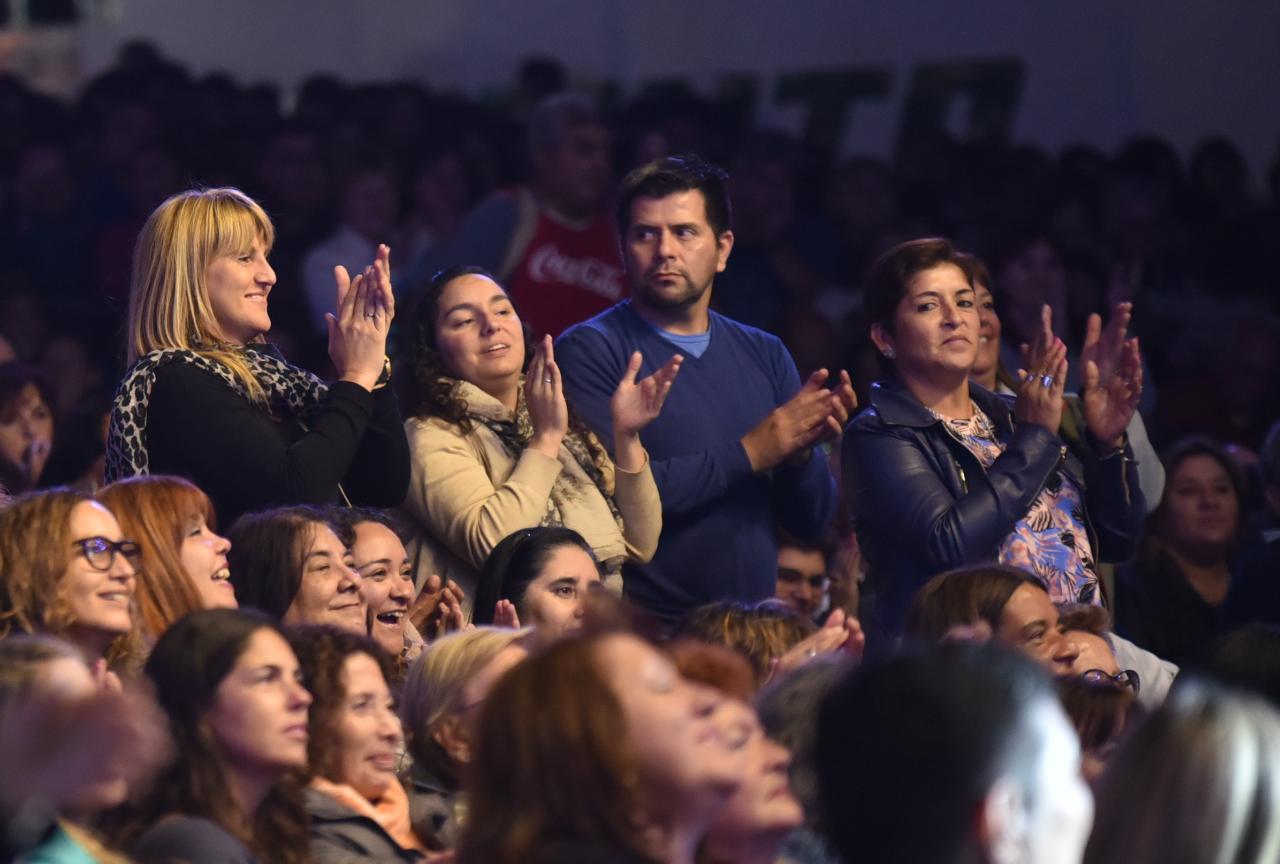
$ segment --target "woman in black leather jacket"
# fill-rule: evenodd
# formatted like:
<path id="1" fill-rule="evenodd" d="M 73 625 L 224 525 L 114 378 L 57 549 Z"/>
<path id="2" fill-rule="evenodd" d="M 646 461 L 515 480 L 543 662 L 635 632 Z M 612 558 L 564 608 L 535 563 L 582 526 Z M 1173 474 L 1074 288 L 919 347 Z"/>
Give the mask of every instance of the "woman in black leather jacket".
<path id="1" fill-rule="evenodd" d="M 1043 582 L 1055 602 L 1105 603 L 1096 563 L 1129 557 L 1144 512 L 1135 467 L 1124 433 L 1141 393 L 1141 367 L 1137 341 L 1125 338 L 1123 328 L 1109 328 L 1104 339 L 1100 319 L 1091 320 L 1082 357 L 1086 365 L 1081 396 L 1086 429 L 1076 441 L 1059 437 L 1067 365 L 1065 344 L 1053 335 L 1051 315 L 1046 306 L 1036 343 L 1028 348 L 1015 399 L 995 395 L 968 380 L 978 351 L 979 325 L 974 292 L 960 253 L 945 239 L 920 239 L 892 247 L 873 265 L 865 289 L 864 307 L 886 379 L 873 386 L 869 407 L 847 426 L 843 447 L 844 490 L 862 549 L 871 568 L 867 593 L 873 629 L 896 635 L 913 593 L 937 572 L 965 565 L 996 561 L 1029 570 Z"/>

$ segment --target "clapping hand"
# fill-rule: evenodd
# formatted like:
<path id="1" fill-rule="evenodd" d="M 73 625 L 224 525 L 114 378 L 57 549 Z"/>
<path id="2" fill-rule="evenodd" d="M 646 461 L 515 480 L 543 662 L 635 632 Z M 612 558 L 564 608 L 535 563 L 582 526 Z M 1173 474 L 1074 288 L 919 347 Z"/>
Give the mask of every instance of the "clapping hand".
<path id="1" fill-rule="evenodd" d="M 637 350 L 632 356 L 610 403 L 614 430 L 626 434 L 637 434 L 647 425 L 658 416 L 684 359 L 680 354 L 674 354 L 666 364 L 651 375 L 638 382 L 636 377 L 643 362 L 642 354 Z"/>
<path id="2" fill-rule="evenodd" d="M 1046 304 L 1041 312 L 1041 329 L 1032 345 L 1022 345 L 1022 351 L 1024 368 L 1018 370 L 1019 385 L 1014 410 L 1016 420 L 1040 425 L 1057 435 L 1061 422 L 1064 391 L 1068 368 L 1066 345 L 1052 333 L 1052 309 Z"/>
<path id="3" fill-rule="evenodd" d="M 553 341 L 548 334 L 536 347 L 525 375 L 525 396 L 533 431 L 530 446 L 552 458 L 558 458 L 560 444 L 568 430 L 568 410 L 563 391 L 563 384 L 560 370 L 555 362 Z"/>
<path id="4" fill-rule="evenodd" d="M 336 313 L 326 313 L 329 335 L 329 354 L 340 379 L 356 383 L 368 390 L 373 389 L 383 371 L 388 330 L 395 314 L 394 296 L 390 277 L 389 246 L 379 245 L 374 263 L 353 278 L 343 266 L 339 265 L 334 268 L 337 297 Z"/>
<path id="5" fill-rule="evenodd" d="M 642 354 L 637 350 L 632 355 L 610 403 L 614 435 L 614 460 L 620 469 L 633 473 L 642 470 L 646 458 L 639 439 L 639 432 L 659 415 L 666 398 L 683 362 L 682 354 L 673 355 L 663 367 L 640 381 L 636 379 L 643 360 Z"/>
<path id="6" fill-rule="evenodd" d="M 837 609 L 830 614 L 821 628 L 798 643 L 780 657 L 774 660 L 770 678 L 785 674 L 810 662 L 820 656 L 827 656 L 841 652 L 853 658 L 861 658 L 865 645 L 866 638 L 857 618 L 848 615 L 842 610 Z"/>
<path id="7" fill-rule="evenodd" d="M 1083 365 L 1083 389 L 1082 396 L 1085 419 L 1089 431 L 1100 446 L 1113 449 L 1123 445 L 1123 434 L 1137 407 L 1142 392 L 1142 368 L 1140 350 L 1137 338 L 1125 338 L 1132 311 L 1132 303 L 1122 302 L 1116 304 L 1104 329 L 1099 314 L 1089 315 L 1081 358 Z"/>
<path id="8" fill-rule="evenodd" d="M 421 591 L 408 612 L 408 619 L 421 634 L 425 640 L 429 642 L 448 632 L 464 629 L 465 621 L 463 610 L 464 591 L 454 580 L 444 582 L 440 576 L 433 574 L 427 578 Z"/>
<path id="9" fill-rule="evenodd" d="M 753 471 L 769 470 L 787 460 L 803 461 L 812 446 L 839 437 L 850 414 L 858 404 L 848 373 L 841 371 L 838 387 L 827 391 L 825 384 L 829 376 L 827 369 L 820 369 L 812 374 L 798 393 L 790 400 L 777 408 L 741 439 Z"/>

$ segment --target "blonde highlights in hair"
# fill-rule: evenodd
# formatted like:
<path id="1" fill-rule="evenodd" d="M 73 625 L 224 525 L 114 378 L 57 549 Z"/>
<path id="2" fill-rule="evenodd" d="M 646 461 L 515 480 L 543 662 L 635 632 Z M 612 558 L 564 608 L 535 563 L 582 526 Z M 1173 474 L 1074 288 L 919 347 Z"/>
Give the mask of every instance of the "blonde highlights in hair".
<path id="1" fill-rule="evenodd" d="M 266 402 L 266 392 L 219 325 L 207 291 L 205 275 L 208 266 L 215 257 L 243 255 L 260 239 L 268 252 L 274 244 L 274 227 L 262 207 L 236 188 L 193 189 L 171 197 L 154 210 L 139 235 L 135 249 L 128 315 L 127 359 L 131 365 L 148 352 L 164 349 L 187 349 L 226 366 L 256 402 Z"/>

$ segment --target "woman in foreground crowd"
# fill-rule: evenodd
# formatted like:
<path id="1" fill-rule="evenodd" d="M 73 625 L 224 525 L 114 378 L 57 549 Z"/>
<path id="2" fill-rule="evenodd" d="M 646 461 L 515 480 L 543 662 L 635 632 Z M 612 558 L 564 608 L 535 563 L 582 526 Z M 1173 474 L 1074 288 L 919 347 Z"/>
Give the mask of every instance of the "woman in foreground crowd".
<path id="1" fill-rule="evenodd" d="M 1049 587 L 1053 601 L 1103 603 L 1097 562 L 1128 556 L 1143 510 L 1135 468 L 1123 434 L 1142 390 L 1138 344 L 1114 326 L 1103 339 L 1099 320 L 1093 319 L 1082 357 L 1086 365 L 1082 396 L 1087 432 L 1078 443 L 1059 439 L 1067 364 L 1065 345 L 1054 334 L 1047 310 L 1012 406 L 969 380 L 980 340 L 975 294 L 961 256 L 946 239 L 922 239 L 900 244 L 884 254 L 873 267 L 866 282 L 865 310 L 887 379 L 873 386 L 870 408 L 849 423 L 843 446 L 844 486 L 861 547 L 870 564 L 870 595 L 880 631 L 897 632 L 913 592 L 939 570 L 992 560 L 1029 568 Z"/>
<path id="2" fill-rule="evenodd" d="M 216 532 L 216 519 L 210 499 L 190 482 L 178 477 L 149 476 L 126 479 L 105 487 L 98 498 L 118 517 L 123 533 L 135 539 L 139 546 L 136 602 L 144 637 L 153 641 L 175 621 L 192 611 L 204 608 L 236 608 L 237 602 L 227 560 L 230 543 Z"/>
<path id="3" fill-rule="evenodd" d="M 307 820 L 296 783 L 289 777 L 307 766 L 309 692 L 302 686 L 297 658 L 275 623 L 257 613 L 226 609 L 198 611 L 175 623 L 157 642 L 145 669 L 167 718 L 176 749 L 176 760 L 131 810 L 122 838 L 141 864 L 179 860 L 193 864 L 301 864 L 307 860 Z"/>
<path id="4" fill-rule="evenodd" d="M 412 824 L 417 836 L 441 849 L 452 849 L 457 843 L 466 809 L 462 800 L 462 781 L 475 752 L 475 725 L 492 686 L 504 673 L 529 655 L 523 643 L 528 632 L 488 627 L 480 627 L 447 635 L 429 644 L 410 667 L 401 694 L 400 714 L 412 763 L 406 779 L 409 787 Z"/>
<path id="5" fill-rule="evenodd" d="M 139 551 L 137 543 L 125 538 L 112 512 L 100 502 L 84 494 L 63 489 L 27 493 L 0 512 L 0 638 L 15 632 L 57 635 L 76 646 L 91 666 L 110 661 L 113 666 L 128 667 L 138 660 L 137 630 L 132 609 L 136 584 L 135 572 Z"/>
<path id="6" fill-rule="evenodd" d="M 117 391 L 108 440 L 107 481 L 148 473 L 171 473 L 191 478 L 214 502 L 221 524 L 230 525 L 240 514 L 274 505 L 331 503 L 344 496 L 360 504 L 397 507 L 402 501 L 409 475 L 407 447 L 394 395 L 385 387 L 390 377 L 385 340 L 395 312 L 387 247 L 380 246 L 376 262 L 351 279 L 344 268 L 335 268 L 337 309 L 329 318 L 329 354 L 340 379 L 329 384 L 286 362 L 264 339 L 272 324 L 267 305 L 277 277 L 266 259 L 274 241 L 274 227 L 260 206 L 236 188 L 192 190 L 170 197 L 151 214 L 137 240 L 129 305 L 127 352 L 131 367 Z"/>
<path id="7" fill-rule="evenodd" d="M 229 536 L 232 545 L 229 555 L 233 584 L 242 605 L 261 610 L 284 624 L 330 624 L 354 633 L 367 633 L 367 607 L 360 590 L 360 576 L 355 572 L 348 544 L 337 534 L 339 528 L 326 511 L 314 507 L 298 506 L 247 514 L 230 527 Z"/>
<path id="8" fill-rule="evenodd" d="M 678 357 L 657 373 L 637 383 L 638 354 L 617 389 L 612 404 L 615 435 L 612 459 L 599 440 L 568 412 L 550 338 L 527 347 L 525 330 L 505 290 L 481 269 L 453 268 L 437 275 L 416 308 L 411 339 L 412 380 L 407 388 L 408 433 L 413 453 L 413 475 L 406 507 L 438 547 L 432 550 L 440 560 L 419 563 L 418 582 L 430 571 L 455 580 L 472 596 L 478 572 L 497 543 L 516 530 L 540 525 L 563 526 L 584 536 L 615 588 L 622 563 L 629 558 L 647 561 L 655 551 L 662 523 L 658 492 L 638 433 L 658 414 L 680 366 Z"/>
<path id="9" fill-rule="evenodd" d="M 411 827 L 408 797 L 397 776 L 403 737 L 388 679 L 393 668 L 390 660 L 371 639 L 330 627 L 316 626 L 293 629 L 288 636 L 302 668 L 302 682 L 313 697 L 309 718 L 307 810 L 311 821 L 311 857 L 314 864 L 360 860 L 379 862 L 410 862 L 420 860 L 427 848 Z"/>
<path id="10" fill-rule="evenodd" d="M 657 862 L 692 864 L 709 828 L 739 786 L 746 766 L 748 736 L 742 726 L 718 716 L 723 698 L 712 689 L 682 679 L 669 659 L 636 636 L 614 633 L 563 641 L 517 665 L 496 684 L 479 719 L 469 779 L 470 811 L 458 856 L 462 864 L 512 864 L 536 860 L 552 864 L 571 861 Z"/>
<path id="11" fill-rule="evenodd" d="M 563 527 L 534 527 L 520 530 L 501 540 L 486 561 L 478 580 L 473 617 L 474 623 L 518 627 L 523 624 L 532 627 L 534 638 L 543 645 L 580 631 L 588 594 L 603 587 L 599 565 L 591 548 L 578 533 Z"/>
<path id="12" fill-rule="evenodd" d="M 34 764 L 27 771 L 0 758 L 0 773 L 8 774 L 1 785 L 0 798 L 6 816 L 14 805 L 13 791 L 22 793 L 26 802 L 49 807 L 57 822 L 50 832 L 32 832 L 35 846 L 18 859 L 33 864 L 58 864 L 93 861 L 102 864 L 127 864 L 126 859 L 107 850 L 90 827 L 99 813 L 124 802 L 131 782 L 139 782 L 165 755 L 160 717 L 146 701 L 129 697 L 94 676 L 76 648 L 52 637 L 19 635 L 0 638 L 0 727 L 8 734 L 16 733 L 21 712 L 30 712 L 44 721 L 18 742 L 31 753 Z M 10 826 L 0 857 L 23 851 Z M 99 747 L 86 746 L 84 731 L 88 730 Z"/>
<path id="13" fill-rule="evenodd" d="M 1165 703 L 1120 744 L 1096 789 L 1097 820 L 1084 857 L 1085 864 L 1202 864 L 1206 862 L 1232 862 L 1236 864 L 1266 864 L 1280 860 L 1280 714 L 1261 700 L 1196 681 L 1177 685 Z"/>
<path id="14" fill-rule="evenodd" d="M 352 566 L 360 578 L 360 590 L 367 607 L 368 634 L 397 665 L 396 681 L 402 680 L 404 668 L 423 647 L 422 639 L 413 620 L 416 598 L 412 561 L 397 530 L 397 522 L 385 511 L 352 508 L 334 508 L 331 515 L 341 529 L 340 533 L 350 538 Z"/>

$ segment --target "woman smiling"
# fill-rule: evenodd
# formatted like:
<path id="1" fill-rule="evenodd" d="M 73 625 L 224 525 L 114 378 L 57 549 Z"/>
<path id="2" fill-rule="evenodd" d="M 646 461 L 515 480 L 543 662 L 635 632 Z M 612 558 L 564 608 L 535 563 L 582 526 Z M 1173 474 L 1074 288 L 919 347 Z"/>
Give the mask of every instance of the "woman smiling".
<path id="1" fill-rule="evenodd" d="M 437 275 L 416 309 L 412 338 L 412 382 L 406 393 L 410 418 L 407 427 L 413 453 L 412 479 L 405 507 L 419 521 L 434 548 L 418 558 L 418 583 L 431 573 L 455 580 L 472 595 L 478 572 L 494 547 L 515 530 L 541 525 L 562 526 L 578 532 L 591 547 L 615 588 L 625 560 L 648 561 L 656 549 L 662 521 L 658 492 L 638 433 L 658 415 L 682 362 L 679 355 L 647 379 L 636 381 L 641 357 L 636 352 L 611 401 L 615 441 L 612 460 L 599 440 L 569 413 L 550 337 L 531 347 L 508 293 L 485 272 L 476 268 L 453 268 Z"/>
<path id="2" fill-rule="evenodd" d="M 107 481 L 153 472 L 188 476 L 210 495 L 222 524 L 231 524 L 241 513 L 281 504 L 324 504 L 345 497 L 375 507 L 401 504 L 408 479 L 408 452 L 394 395 L 384 387 L 390 376 L 385 340 L 396 309 L 390 281 L 389 248 L 380 246 L 376 261 L 352 279 L 342 267 L 335 268 L 337 312 L 329 316 L 329 354 L 339 379 L 329 384 L 286 362 L 264 339 L 272 324 L 267 305 L 277 278 L 267 259 L 275 232 L 263 209 L 236 188 L 192 190 L 169 198 L 152 213 L 138 238 L 130 297 L 127 350 L 131 368 L 117 391 L 108 440 Z"/>
<path id="3" fill-rule="evenodd" d="M 22 495 L 0 513 L 0 639 L 12 632 L 43 633 L 58 636 L 74 644 L 92 666 L 110 656 L 113 661 L 126 662 L 134 659 L 136 628 L 132 610 L 136 586 L 135 568 L 138 561 L 138 543 L 125 538 L 117 520 L 106 506 L 89 496 L 65 489 L 58 489 Z"/>
<path id="4" fill-rule="evenodd" d="M 369 638 L 326 627 L 305 627 L 292 630 L 289 640 L 300 661 L 304 683 L 315 699 L 310 712 L 307 807 L 311 820 L 311 857 L 318 864 L 358 859 L 379 862 L 418 861 L 427 848 L 411 827 L 408 798 L 396 775 L 404 739 L 389 684 L 392 668 L 391 660 Z"/>
<path id="5" fill-rule="evenodd" d="M 1085 344 L 1082 401 L 1087 432 L 1078 443 L 1059 439 L 1067 365 L 1065 345 L 1053 335 L 1051 313 L 1045 309 L 1012 403 L 969 381 L 979 348 L 980 323 L 966 261 L 946 239 L 920 239 L 891 248 L 874 265 L 866 281 L 865 311 L 887 380 L 874 384 L 870 407 L 848 425 L 843 446 L 844 486 L 861 547 L 871 567 L 869 593 L 875 630 L 897 632 L 913 592 L 939 570 L 995 560 L 1031 571 L 1045 584 L 1054 602 L 1103 602 L 1096 562 L 1128 557 L 1143 510 L 1134 463 L 1124 433 L 1142 390 L 1137 343 L 1115 327 L 1104 337 L 1093 327 Z"/>
<path id="6" fill-rule="evenodd" d="M 360 577 L 354 568 L 349 545 L 323 510 L 300 506 L 244 515 L 232 526 L 229 535 L 232 545 L 229 558 L 233 583 L 242 605 L 259 609 L 285 624 L 328 624 L 353 633 L 365 634 L 367 605 L 360 591 Z"/>
<path id="7" fill-rule="evenodd" d="M 231 543 L 215 532 L 216 520 L 211 502 L 197 487 L 180 477 L 148 476 L 119 481 L 101 490 L 100 499 L 116 514 L 124 531 L 139 542 L 139 566 L 137 570 L 137 605 L 145 635 L 153 640 L 177 620 L 196 609 L 237 607 L 227 556 Z"/>

